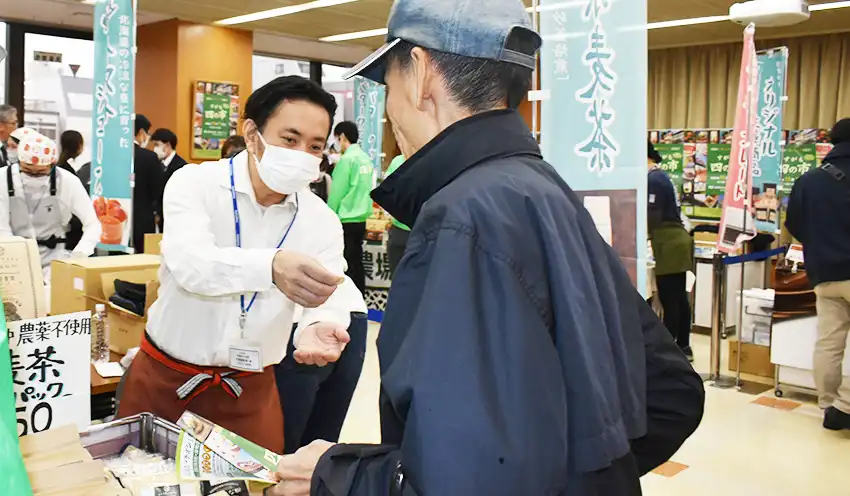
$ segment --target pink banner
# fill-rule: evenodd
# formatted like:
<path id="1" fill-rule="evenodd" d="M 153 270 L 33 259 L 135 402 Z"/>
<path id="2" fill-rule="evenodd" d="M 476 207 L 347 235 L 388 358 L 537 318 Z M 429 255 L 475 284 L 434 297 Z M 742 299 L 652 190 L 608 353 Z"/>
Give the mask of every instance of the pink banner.
<path id="1" fill-rule="evenodd" d="M 730 160 L 718 240 L 718 250 L 725 253 L 736 253 L 743 242 L 755 236 L 755 221 L 751 211 L 752 199 L 752 166 L 754 158 L 753 141 L 755 137 L 757 117 L 758 97 L 756 90 L 758 83 L 758 68 L 754 42 L 755 25 L 751 24 L 744 30 L 744 44 L 738 90 L 737 105 Z"/>

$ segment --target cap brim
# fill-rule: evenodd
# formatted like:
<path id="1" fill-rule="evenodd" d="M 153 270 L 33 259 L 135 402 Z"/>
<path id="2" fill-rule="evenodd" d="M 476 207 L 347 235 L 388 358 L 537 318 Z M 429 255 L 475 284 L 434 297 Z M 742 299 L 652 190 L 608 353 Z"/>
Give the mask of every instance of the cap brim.
<path id="1" fill-rule="evenodd" d="M 386 59 L 386 54 L 402 40 L 399 38 L 387 43 L 356 65 L 343 75 L 343 79 L 347 80 L 357 76 L 363 77 L 372 80 L 381 84 L 385 84 Z"/>

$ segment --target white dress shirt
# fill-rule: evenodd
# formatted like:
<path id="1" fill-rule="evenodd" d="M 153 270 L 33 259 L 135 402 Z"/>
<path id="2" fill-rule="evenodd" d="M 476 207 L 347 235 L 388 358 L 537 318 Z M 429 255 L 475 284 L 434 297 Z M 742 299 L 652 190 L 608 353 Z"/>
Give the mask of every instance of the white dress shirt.
<path id="1" fill-rule="evenodd" d="M 176 151 L 172 151 L 166 158 L 162 160 L 162 165 L 163 163 L 164 168 L 168 168 L 175 157 L 176 155 Z"/>
<path id="2" fill-rule="evenodd" d="M 94 209 L 91 198 L 82 183 L 77 176 L 66 170 L 56 167 L 57 185 L 56 197 L 59 201 L 63 229 L 67 231 L 72 216 L 78 217 L 83 225 L 83 235 L 73 252 L 73 255 L 87 257 L 92 255 L 101 237 L 102 227 Z M 12 171 L 12 178 L 16 194 L 25 195 L 29 198 L 39 198 L 43 195 L 49 195 L 49 176 L 37 177 L 21 174 L 19 165 L 14 165 Z M 0 175 L 0 237 L 13 236 L 10 219 L 7 175 L 4 170 Z"/>
<path id="3" fill-rule="evenodd" d="M 228 160 L 223 160 L 216 164 L 189 164 L 177 171 L 167 185 L 164 197 L 164 216 L 169 220 L 161 244 L 162 259 L 158 299 L 150 309 L 147 330 L 154 343 L 172 357 L 197 365 L 229 366 L 229 346 L 246 341 L 260 346 L 263 366 L 277 364 L 284 358 L 297 306 L 273 285 L 272 261 L 278 251 L 276 247 L 293 219 L 297 195 L 298 207 L 297 217 L 281 249 L 305 254 L 316 259 L 332 273 L 342 275 L 345 270 L 343 233 L 341 223 L 333 212 L 307 188 L 295 195 L 291 195 L 281 204 L 263 208 L 256 201 L 248 170 L 248 154 L 243 152 L 234 158 L 234 178 L 241 225 L 241 248 L 236 248 L 234 219 Z M 362 296 L 349 279 L 321 307 L 304 310 L 296 334 L 310 324 L 323 321 L 337 323 L 347 328 L 350 323 L 350 312 L 366 310 Z M 256 291 L 258 295 L 248 314 L 244 333 L 240 328 L 240 295 L 244 294 L 246 307 Z"/>

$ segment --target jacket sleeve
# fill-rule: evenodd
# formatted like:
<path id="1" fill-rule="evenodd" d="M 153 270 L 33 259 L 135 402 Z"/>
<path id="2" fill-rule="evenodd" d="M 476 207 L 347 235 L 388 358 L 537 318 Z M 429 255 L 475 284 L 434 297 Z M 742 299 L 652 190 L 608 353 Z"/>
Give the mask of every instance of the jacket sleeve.
<path id="1" fill-rule="evenodd" d="M 659 319 L 639 294 L 635 293 L 635 303 L 638 307 L 644 335 L 646 367 L 647 434 L 631 443 L 633 453 L 637 460 L 639 472 L 643 475 L 669 460 L 699 425 L 703 414 L 705 395 L 702 379 L 695 371 Z"/>
<path id="2" fill-rule="evenodd" d="M 791 235 L 805 245 L 806 242 L 804 229 L 801 229 L 805 222 L 804 217 L 803 194 L 802 180 L 798 180 L 794 185 L 791 192 L 787 209 L 785 225 Z"/>
<path id="3" fill-rule="evenodd" d="M 559 358 L 549 331 L 511 262 L 477 243 L 470 233 L 443 228 L 426 249 L 433 251 L 418 308 L 406 310 L 416 315 L 397 355 L 386 365 L 381 384 L 388 397 L 396 400 L 395 409 L 407 412 L 401 446 L 338 446 L 324 455 L 314 474 L 312 492 L 314 496 L 446 495 L 481 495 L 561 494 L 567 468 L 566 422 L 567 406 Z"/>
<path id="4" fill-rule="evenodd" d="M 339 214 L 340 207 L 343 199 L 348 193 L 350 186 L 350 180 L 352 165 L 350 158 L 342 157 L 335 167 L 332 176 L 333 187 L 331 189 L 328 200 L 328 206 L 335 212 Z"/>

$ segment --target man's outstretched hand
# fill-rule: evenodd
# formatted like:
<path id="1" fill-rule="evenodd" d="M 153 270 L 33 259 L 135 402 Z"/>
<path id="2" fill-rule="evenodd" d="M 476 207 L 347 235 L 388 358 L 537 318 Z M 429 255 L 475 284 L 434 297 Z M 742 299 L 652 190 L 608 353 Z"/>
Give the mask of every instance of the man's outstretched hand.
<path id="1" fill-rule="evenodd" d="M 330 322 L 318 322 L 303 329 L 295 342 L 294 359 L 300 364 L 324 366 L 338 360 L 350 339 L 348 332 L 342 325 Z"/>
<path id="2" fill-rule="evenodd" d="M 314 308 L 323 304 L 344 280 L 342 276 L 332 274 L 317 261 L 310 257 L 298 253 L 286 251 L 279 251 L 274 258 L 272 268 L 274 284 L 293 302 L 307 308 Z"/>

